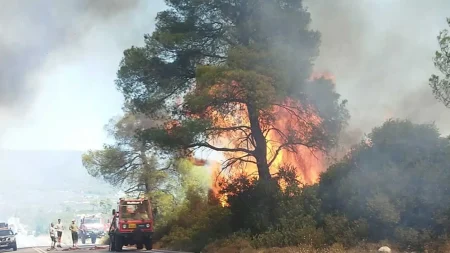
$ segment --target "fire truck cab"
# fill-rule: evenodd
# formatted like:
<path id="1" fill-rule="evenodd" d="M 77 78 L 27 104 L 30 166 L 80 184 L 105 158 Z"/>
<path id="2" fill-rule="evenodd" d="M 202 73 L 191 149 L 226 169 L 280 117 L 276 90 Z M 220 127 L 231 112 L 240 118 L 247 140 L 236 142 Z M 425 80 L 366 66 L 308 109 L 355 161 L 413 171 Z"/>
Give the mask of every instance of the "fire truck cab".
<path id="1" fill-rule="evenodd" d="M 120 198 L 118 204 L 118 209 L 113 209 L 112 212 L 113 216 L 109 231 L 109 235 L 110 241 L 109 250 L 118 252 L 122 251 L 123 246 L 136 245 L 136 249 L 141 249 L 145 246 L 146 250 L 152 250 L 153 222 L 153 218 L 151 204 L 149 198 L 129 199 Z"/>

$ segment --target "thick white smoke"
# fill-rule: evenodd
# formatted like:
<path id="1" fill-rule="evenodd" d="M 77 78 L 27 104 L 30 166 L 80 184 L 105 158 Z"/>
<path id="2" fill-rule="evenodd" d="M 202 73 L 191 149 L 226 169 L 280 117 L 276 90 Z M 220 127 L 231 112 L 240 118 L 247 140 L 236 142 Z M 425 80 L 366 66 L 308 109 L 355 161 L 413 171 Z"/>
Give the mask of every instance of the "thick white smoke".
<path id="1" fill-rule="evenodd" d="M 11 119 L 22 117 L 33 104 L 33 100 L 41 87 L 40 78 L 51 67 L 54 71 L 62 64 L 70 64 L 73 57 L 85 54 L 92 54 L 88 47 L 82 47 L 83 41 L 87 35 L 95 31 L 99 33 L 104 32 L 118 23 L 132 25 L 133 11 L 146 5 L 145 1 L 133 0 L 122 1 L 118 0 L 67 0 L 63 1 L 53 0 L 30 1 L 26 0 L 15 0 L 13 1 L 2 1 L 2 8 L 0 8 L 0 120 L 4 124 L 0 124 L 0 129 Z M 65 59 L 61 61 L 48 63 L 53 55 L 63 50 Z M 128 29 L 123 34 L 127 34 Z"/>
<path id="2" fill-rule="evenodd" d="M 385 0 L 345 0 L 339 1 L 317 0 L 308 0 L 304 2 L 312 14 L 312 26 L 322 32 L 322 42 L 320 56 L 316 63 L 316 69 L 320 71 L 328 70 L 336 76 L 337 82 L 337 88 L 343 97 L 349 100 L 349 107 L 352 118 L 351 123 L 351 128 L 359 133 L 368 132 L 372 128 L 379 125 L 385 120 L 390 117 L 408 118 L 416 122 L 435 122 L 443 133 L 450 134 L 450 109 L 446 108 L 433 97 L 431 89 L 428 85 L 428 79 L 432 73 L 436 73 L 432 60 L 434 53 L 438 48 L 436 37 L 441 29 L 446 28 L 446 17 L 450 16 L 450 1 L 440 0 L 431 1 L 411 0 L 401 0 L 397 1 Z"/>

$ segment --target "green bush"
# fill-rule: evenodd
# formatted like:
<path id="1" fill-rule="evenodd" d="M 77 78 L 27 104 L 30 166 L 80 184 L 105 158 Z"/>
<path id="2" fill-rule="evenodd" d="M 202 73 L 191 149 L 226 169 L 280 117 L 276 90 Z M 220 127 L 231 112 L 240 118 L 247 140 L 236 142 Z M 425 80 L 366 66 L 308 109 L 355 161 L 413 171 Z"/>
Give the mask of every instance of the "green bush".
<path id="1" fill-rule="evenodd" d="M 326 236 L 326 240 L 327 244 L 339 243 L 347 247 L 352 247 L 358 245 L 362 241 L 366 240 L 368 235 L 369 227 L 368 223 L 363 219 L 353 221 L 349 221 L 345 216 L 339 215 L 326 215 L 324 219 L 324 229 Z"/>
<path id="2" fill-rule="evenodd" d="M 306 226 L 308 227 L 304 227 L 285 229 L 271 229 L 261 234 L 254 237 L 252 241 L 252 245 L 257 248 L 262 248 L 283 247 L 305 245 L 309 245 L 313 247 L 318 248 L 325 246 L 325 235 L 322 229 L 317 229 L 311 226 Z"/>
<path id="3" fill-rule="evenodd" d="M 228 209 L 222 207 L 217 201 L 213 201 L 206 199 L 194 192 L 190 192 L 187 197 L 186 201 L 177 214 L 177 218 L 170 221 L 166 226 L 162 226 L 156 233 L 160 240 L 161 247 L 174 250 L 181 250 L 198 252 L 208 244 L 220 238 L 223 238 L 231 234 L 231 229 L 229 225 L 230 221 L 230 214 Z"/>

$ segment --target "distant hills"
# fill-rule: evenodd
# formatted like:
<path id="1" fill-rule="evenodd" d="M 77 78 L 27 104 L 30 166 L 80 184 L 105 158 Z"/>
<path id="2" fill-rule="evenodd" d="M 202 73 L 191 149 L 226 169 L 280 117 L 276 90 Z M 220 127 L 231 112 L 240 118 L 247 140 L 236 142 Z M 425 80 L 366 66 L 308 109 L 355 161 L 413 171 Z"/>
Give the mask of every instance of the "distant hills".
<path id="1" fill-rule="evenodd" d="M 58 212 L 58 209 L 66 208 L 69 204 L 71 210 L 75 209 L 83 203 L 93 202 L 97 199 L 114 198 L 118 191 L 102 181 L 89 176 L 82 164 L 81 159 L 82 151 L 20 151 L 0 150 L 0 219 L 15 214 L 23 217 L 33 211 L 42 210 L 53 212 Z"/>

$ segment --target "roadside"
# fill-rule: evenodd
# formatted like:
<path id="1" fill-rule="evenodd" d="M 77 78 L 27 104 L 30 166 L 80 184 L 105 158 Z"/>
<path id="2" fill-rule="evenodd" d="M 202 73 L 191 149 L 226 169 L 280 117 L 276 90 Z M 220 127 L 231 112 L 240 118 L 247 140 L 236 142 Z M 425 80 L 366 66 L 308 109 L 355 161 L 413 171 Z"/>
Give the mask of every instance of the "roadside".
<path id="1" fill-rule="evenodd" d="M 17 234 L 19 235 L 16 235 L 17 244 L 18 248 L 24 248 L 33 247 L 46 246 L 50 245 L 50 238 L 47 236 L 43 236 L 45 235 L 34 237 L 36 236 L 32 236 Z"/>
<path id="2" fill-rule="evenodd" d="M 27 248 L 42 247 L 46 249 L 50 247 L 50 240 L 49 236 L 42 235 L 37 237 L 33 236 L 21 235 L 20 234 L 16 236 L 17 240 L 17 244 L 19 249 Z M 58 248 L 58 251 L 63 251 L 72 250 L 72 241 L 70 236 L 68 232 L 62 234 L 63 235 L 61 244 L 62 248 Z M 86 244 L 79 243 L 79 249 L 106 249 L 108 245 L 101 245 L 99 244 L 95 245 L 90 243 L 89 239 Z"/>

